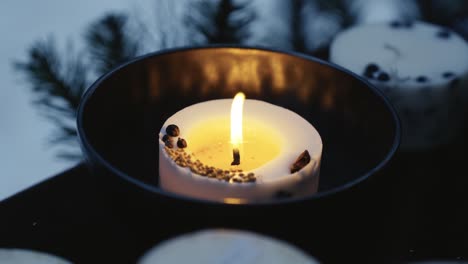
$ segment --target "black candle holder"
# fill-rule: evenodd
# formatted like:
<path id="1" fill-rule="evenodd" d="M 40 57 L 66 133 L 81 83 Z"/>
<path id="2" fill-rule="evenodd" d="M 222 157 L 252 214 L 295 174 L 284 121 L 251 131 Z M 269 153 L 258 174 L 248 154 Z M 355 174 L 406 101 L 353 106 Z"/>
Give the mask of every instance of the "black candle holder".
<path id="1" fill-rule="evenodd" d="M 207 227 L 223 227 L 255 230 L 290 241 L 322 259 L 331 260 L 339 258 L 333 251 L 338 248 L 342 253 L 361 258 L 378 237 L 376 231 L 385 224 L 389 175 L 384 173 L 400 143 L 400 128 L 396 112 L 381 93 L 362 78 L 336 65 L 302 54 L 262 48 L 231 46 L 210 46 L 167 50 L 139 57 L 113 70 L 96 81 L 84 95 L 78 113 L 78 135 L 87 162 L 93 170 L 105 204 L 135 224 L 154 223 L 155 228 L 148 231 L 154 241 L 184 232 Z M 290 109 L 308 120 L 320 133 L 323 143 L 319 192 L 303 198 L 283 197 L 266 203 L 250 204 L 228 204 L 185 197 L 167 192 L 158 187 L 158 132 L 163 123 L 170 115 L 187 106 L 207 100 L 232 97 L 241 89 L 249 98 L 262 100 Z M 174 225 L 175 219 L 186 221 L 181 225 Z M 354 238 L 360 241 L 352 243 Z"/>

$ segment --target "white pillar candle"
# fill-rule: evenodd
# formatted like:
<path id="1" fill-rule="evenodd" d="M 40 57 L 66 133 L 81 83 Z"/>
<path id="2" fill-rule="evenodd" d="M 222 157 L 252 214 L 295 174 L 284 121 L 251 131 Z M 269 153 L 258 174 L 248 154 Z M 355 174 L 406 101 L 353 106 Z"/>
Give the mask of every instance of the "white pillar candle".
<path id="1" fill-rule="evenodd" d="M 207 229 L 182 235 L 172 238 L 157 245 L 149 250 L 136 262 L 140 264 L 159 263 L 193 263 L 216 264 L 230 263 L 259 264 L 292 263 L 315 264 L 320 262 L 300 249 L 286 242 L 266 236 L 247 231 L 243 231 L 216 229 Z"/>
<path id="2" fill-rule="evenodd" d="M 453 140 L 459 130 L 465 110 L 464 106 L 467 96 L 468 60 L 468 45 L 461 37 L 454 32 L 442 27 L 422 22 L 407 23 L 401 22 L 366 24 L 353 27 L 338 34 L 330 46 L 330 61 L 342 66 L 365 77 L 384 92 L 395 107 L 401 120 L 403 133 L 401 148 L 407 150 L 421 150 L 446 144 Z"/>
<path id="3" fill-rule="evenodd" d="M 322 148 L 322 142 L 319 134 L 313 126 L 303 118 L 290 110 L 262 101 L 249 99 L 244 101 L 242 114 L 243 136 L 240 142 L 231 142 L 231 105 L 234 99 L 218 99 L 195 104 L 178 111 L 166 121 L 160 131 L 159 150 L 159 179 L 161 188 L 168 191 L 192 197 L 230 203 L 237 203 L 266 201 L 283 196 L 301 196 L 317 192 Z M 178 125 L 180 134 L 169 143 L 174 148 L 168 148 L 165 142 L 166 128 L 172 124 Z M 310 161 L 298 171 L 291 172 L 291 166 L 305 150 L 310 155 Z M 186 163 L 187 155 L 191 155 L 191 161 L 200 160 L 203 164 L 215 168 L 198 170 Z M 240 165 L 232 165 L 234 147 L 239 151 Z M 182 153 L 177 145 L 178 138 L 184 139 L 187 146 Z M 178 159 L 174 156 L 183 155 Z"/>

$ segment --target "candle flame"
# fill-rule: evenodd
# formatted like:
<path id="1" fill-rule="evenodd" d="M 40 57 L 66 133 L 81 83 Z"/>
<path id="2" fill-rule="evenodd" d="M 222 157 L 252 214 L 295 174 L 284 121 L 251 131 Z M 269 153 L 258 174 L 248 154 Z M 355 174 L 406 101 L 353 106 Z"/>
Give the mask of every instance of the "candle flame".
<path id="1" fill-rule="evenodd" d="M 241 92 L 240 92 L 235 95 L 231 107 L 231 143 L 233 146 L 233 148 L 239 148 L 239 147 L 243 140 L 243 130 L 242 126 L 243 114 L 243 106 L 245 99 L 245 94 Z"/>

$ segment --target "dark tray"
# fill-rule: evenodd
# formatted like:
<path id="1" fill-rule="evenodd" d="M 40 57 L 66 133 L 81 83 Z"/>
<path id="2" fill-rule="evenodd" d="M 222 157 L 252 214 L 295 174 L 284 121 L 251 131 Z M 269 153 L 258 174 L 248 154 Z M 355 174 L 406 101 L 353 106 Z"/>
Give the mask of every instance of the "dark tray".
<path id="1" fill-rule="evenodd" d="M 112 212 L 106 204 L 98 198 L 99 187 L 93 183 L 94 178 L 83 164 L 78 165 L 7 199 L 0 203 L 0 247 L 10 247 L 29 248 L 52 253 L 66 258 L 77 263 L 132 263 L 148 249 L 160 241 L 170 236 L 155 223 L 148 223 Z M 382 262 L 394 262 L 435 259 L 452 260 L 468 259 L 468 177 L 464 168 L 468 158 L 463 155 L 466 143 L 457 146 L 424 153 L 400 153 L 396 155 L 391 173 L 395 180 L 394 185 L 400 187 L 398 192 L 392 197 L 393 207 L 388 210 L 388 216 L 394 224 L 382 229 L 381 241 L 374 241 L 382 244 L 383 251 L 368 252 L 369 255 L 379 258 L 381 253 Z M 339 253 L 341 248 L 330 248 L 329 251 Z M 348 261 L 348 257 L 344 255 L 341 260 Z M 181 233 L 185 229 L 181 225 Z"/>

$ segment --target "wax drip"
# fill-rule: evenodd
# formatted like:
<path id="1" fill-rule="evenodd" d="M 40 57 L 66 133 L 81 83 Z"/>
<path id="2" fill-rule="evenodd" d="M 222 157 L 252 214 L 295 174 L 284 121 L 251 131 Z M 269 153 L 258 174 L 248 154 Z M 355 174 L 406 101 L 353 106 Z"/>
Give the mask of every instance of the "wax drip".
<path id="1" fill-rule="evenodd" d="M 402 54 L 401 53 L 399 49 L 390 44 L 386 43 L 384 43 L 384 49 L 387 49 L 395 53 L 396 57 L 401 57 Z"/>

